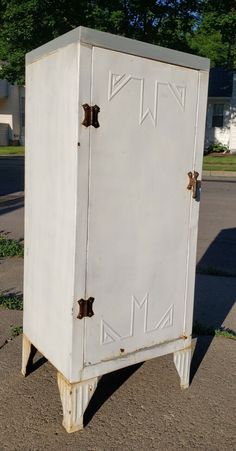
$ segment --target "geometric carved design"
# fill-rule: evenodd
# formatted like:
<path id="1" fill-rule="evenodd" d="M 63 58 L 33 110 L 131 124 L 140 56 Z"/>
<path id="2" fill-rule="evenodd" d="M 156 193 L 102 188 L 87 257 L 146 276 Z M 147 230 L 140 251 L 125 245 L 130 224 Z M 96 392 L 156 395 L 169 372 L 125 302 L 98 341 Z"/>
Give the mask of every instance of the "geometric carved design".
<path id="1" fill-rule="evenodd" d="M 125 76 L 125 74 L 120 75 L 109 72 L 109 76 L 108 93 L 108 100 L 111 100 L 132 78 L 131 75 Z"/>
<path id="2" fill-rule="evenodd" d="M 134 336 L 135 326 L 135 321 L 136 315 L 138 311 L 143 311 L 143 333 L 147 334 L 155 331 L 159 329 L 162 329 L 173 326 L 173 315 L 174 307 L 172 303 L 167 310 L 163 315 L 158 321 L 154 327 L 148 329 L 148 324 L 149 294 L 147 293 L 140 302 L 134 294 L 131 300 L 131 312 L 130 319 L 129 334 L 121 336 L 120 334 L 111 327 L 112 326 L 102 319 L 101 322 L 101 344 L 109 344 L 113 342 L 120 341 Z"/>
<path id="3" fill-rule="evenodd" d="M 144 102 L 145 84 L 145 80 L 143 77 L 133 76 L 130 74 L 115 74 L 109 71 L 108 94 L 108 101 L 111 101 L 118 93 L 124 87 L 132 80 L 138 80 L 140 83 L 140 85 L 139 125 L 142 125 L 145 119 L 148 117 L 150 118 L 155 128 L 157 124 L 158 108 L 158 98 L 159 88 L 162 86 L 168 88 L 178 103 L 182 110 L 186 109 L 185 108 L 186 88 L 185 86 L 176 85 L 175 83 L 161 82 L 155 81 L 153 100 L 154 98 L 153 111 L 149 106 L 144 112 Z"/>
<path id="4" fill-rule="evenodd" d="M 130 335 L 128 336 L 133 336 L 134 332 L 135 312 L 136 309 L 140 310 L 144 309 L 144 333 L 146 333 L 147 329 L 148 306 L 149 297 L 148 292 L 140 302 L 134 295 L 132 296 L 131 305 L 131 311 L 130 330 Z"/>
<path id="5" fill-rule="evenodd" d="M 174 307 L 172 303 L 170 306 L 153 328 L 148 328 L 147 325 L 148 318 L 149 298 L 149 294 L 147 293 L 140 303 L 134 295 L 132 297 L 131 310 L 131 314 L 130 335 L 128 336 L 133 336 L 134 327 L 135 313 L 135 309 L 136 307 L 140 310 L 144 308 L 144 333 L 147 333 L 152 332 L 159 329 L 162 329 L 167 327 L 171 327 L 173 324 L 173 311 Z"/>
<path id="6" fill-rule="evenodd" d="M 171 305 L 161 319 L 153 330 L 160 329 L 158 328 L 162 329 L 167 327 L 171 327 L 173 324 L 173 305 Z"/>
<path id="7" fill-rule="evenodd" d="M 179 86 L 172 83 L 168 83 L 168 85 L 171 91 L 174 95 L 180 106 L 184 109 L 185 103 L 185 91 L 186 91 L 184 86 Z"/>
<path id="8" fill-rule="evenodd" d="M 62 374 L 58 372 L 57 375 L 57 379 L 59 391 L 63 409 L 63 421 L 62 423 L 65 428 L 67 432 L 74 432 L 79 430 L 83 428 L 83 415 L 87 407 L 89 402 L 92 397 L 97 386 L 98 377 L 88 380 L 72 384 L 64 378 Z"/>
<path id="9" fill-rule="evenodd" d="M 179 351 L 174 352 L 174 363 L 178 373 L 180 377 L 180 384 L 182 389 L 188 388 L 189 384 L 190 371 L 191 359 L 191 345 L 187 348 Z"/>
<path id="10" fill-rule="evenodd" d="M 157 122 L 157 115 L 158 97 L 158 93 L 159 85 L 157 81 L 155 82 L 154 95 L 154 100 L 153 113 L 149 107 L 148 107 L 145 112 L 143 111 L 144 105 L 144 78 L 140 79 L 141 84 L 140 85 L 140 104 L 139 121 L 139 125 L 141 125 L 148 116 L 149 116 L 154 126 L 156 126 Z"/>
<path id="11" fill-rule="evenodd" d="M 114 342 L 122 338 L 121 337 L 121 336 L 116 332 L 103 320 L 101 320 L 101 344 L 106 344 Z"/>

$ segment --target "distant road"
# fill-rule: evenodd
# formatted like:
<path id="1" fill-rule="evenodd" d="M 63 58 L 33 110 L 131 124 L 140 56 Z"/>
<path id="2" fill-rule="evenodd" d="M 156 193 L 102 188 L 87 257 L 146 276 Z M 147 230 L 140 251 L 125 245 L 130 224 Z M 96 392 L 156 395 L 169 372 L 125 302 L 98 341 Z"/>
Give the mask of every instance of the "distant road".
<path id="1" fill-rule="evenodd" d="M 0 196 L 9 194 L 21 191 L 24 191 L 24 156 L 11 156 L 7 157 L 3 156 L 5 157 L 0 157 Z"/>

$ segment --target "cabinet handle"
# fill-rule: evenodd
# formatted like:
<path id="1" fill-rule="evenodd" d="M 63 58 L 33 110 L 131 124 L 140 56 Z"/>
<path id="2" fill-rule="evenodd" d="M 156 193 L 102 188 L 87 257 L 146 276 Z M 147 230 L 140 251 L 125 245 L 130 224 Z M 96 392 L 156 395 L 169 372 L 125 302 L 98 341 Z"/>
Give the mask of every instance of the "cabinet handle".
<path id="1" fill-rule="evenodd" d="M 192 191 L 192 198 L 195 199 L 197 198 L 198 189 L 199 189 L 201 185 L 201 181 L 197 180 L 199 173 L 196 171 L 195 170 L 192 174 L 191 170 L 189 173 L 188 171 L 189 182 L 187 188 L 187 189 Z"/>

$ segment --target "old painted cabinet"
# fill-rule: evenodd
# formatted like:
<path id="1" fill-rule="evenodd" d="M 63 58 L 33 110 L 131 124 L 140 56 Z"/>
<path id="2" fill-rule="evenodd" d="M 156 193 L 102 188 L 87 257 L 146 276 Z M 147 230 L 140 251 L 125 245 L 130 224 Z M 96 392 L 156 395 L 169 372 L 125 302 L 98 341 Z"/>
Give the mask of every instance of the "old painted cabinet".
<path id="1" fill-rule="evenodd" d="M 64 412 L 63 424 L 68 431 L 79 430 L 83 425 L 83 413 L 95 389 L 99 376 L 119 368 L 168 353 L 174 353 L 174 361 L 183 387 L 188 386 L 191 351 L 191 338 L 199 198 L 199 185 L 194 178 L 195 170 L 201 177 L 209 60 L 80 27 L 27 54 L 26 63 L 26 109 L 27 121 L 26 144 L 26 191 L 23 360 L 22 371 L 26 375 L 33 344 L 58 369 L 58 381 Z M 83 316 L 83 309 L 89 313 L 89 298 L 94 298 L 92 316 Z"/>

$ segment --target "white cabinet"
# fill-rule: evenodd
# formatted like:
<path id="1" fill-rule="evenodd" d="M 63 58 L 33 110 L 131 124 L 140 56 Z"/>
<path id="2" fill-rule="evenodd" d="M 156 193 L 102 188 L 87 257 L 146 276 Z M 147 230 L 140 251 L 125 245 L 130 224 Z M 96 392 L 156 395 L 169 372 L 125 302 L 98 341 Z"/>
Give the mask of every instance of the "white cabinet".
<path id="1" fill-rule="evenodd" d="M 168 353 L 174 353 L 174 361 L 183 386 L 188 386 L 191 351 L 191 338 L 199 196 L 199 186 L 192 177 L 192 189 L 188 190 L 189 172 L 197 171 L 201 177 L 209 62 L 205 59 L 80 27 L 28 54 L 26 61 L 26 191 L 23 371 L 25 375 L 32 344 L 44 354 L 58 370 L 58 380 L 64 411 L 64 425 L 68 431 L 80 429 L 83 424 L 83 413 L 94 391 L 99 376 L 119 368 Z"/>

